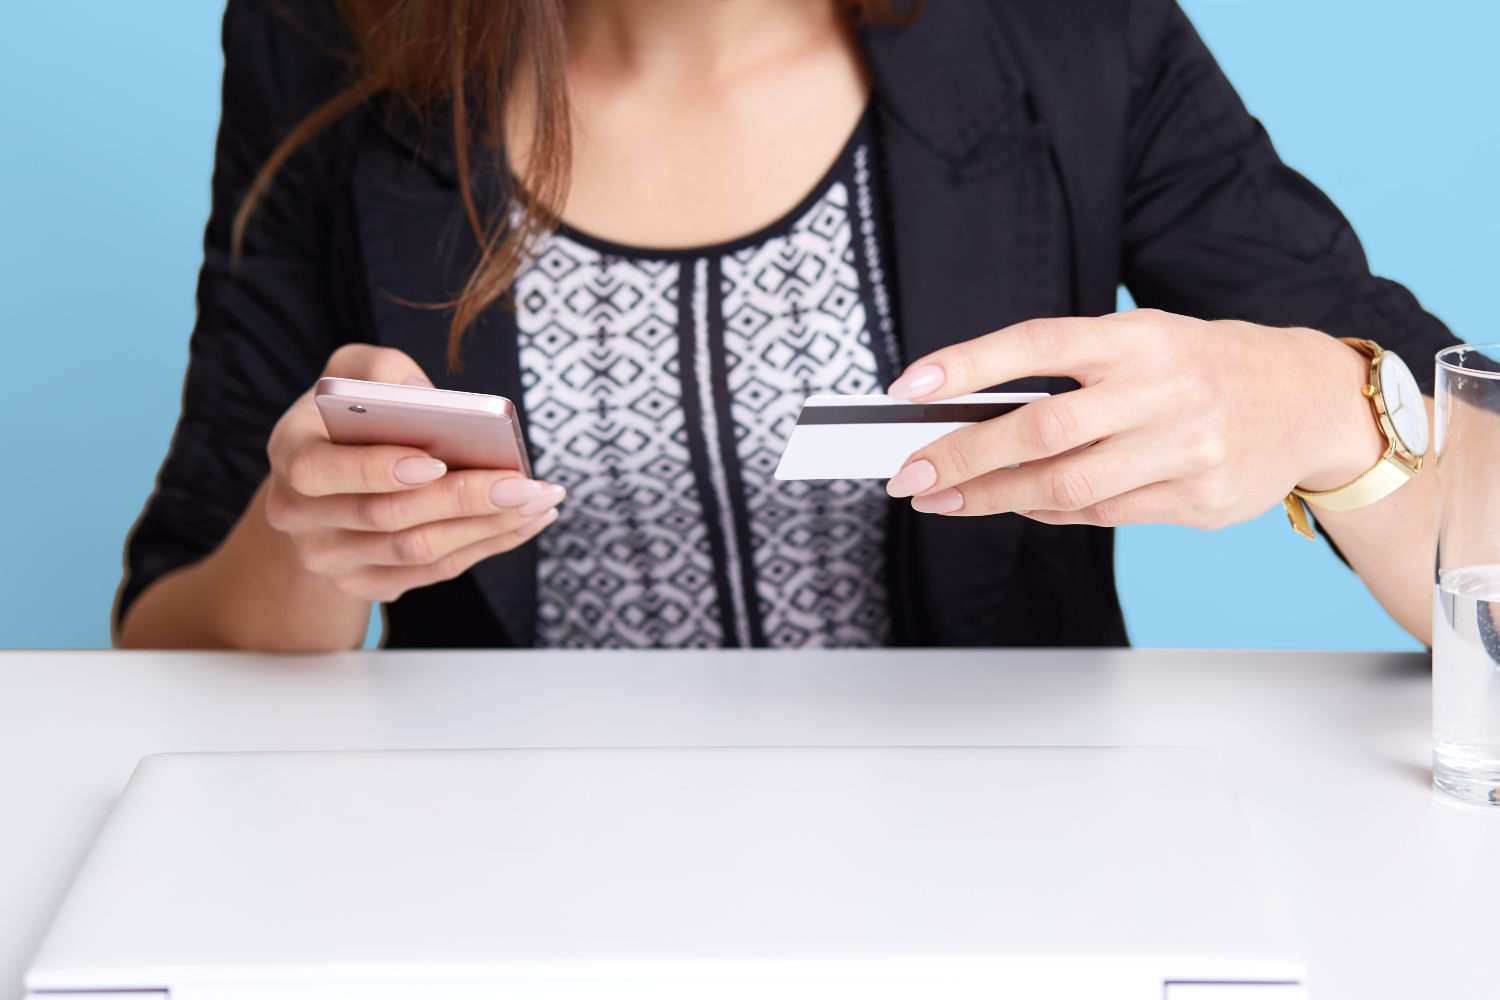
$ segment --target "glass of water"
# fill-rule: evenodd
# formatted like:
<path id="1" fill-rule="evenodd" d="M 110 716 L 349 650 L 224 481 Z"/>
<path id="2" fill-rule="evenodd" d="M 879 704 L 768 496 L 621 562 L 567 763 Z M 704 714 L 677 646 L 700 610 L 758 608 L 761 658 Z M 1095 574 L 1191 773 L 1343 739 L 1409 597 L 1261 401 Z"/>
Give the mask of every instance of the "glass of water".
<path id="1" fill-rule="evenodd" d="M 1434 593 L 1433 665 L 1434 783 L 1437 788 L 1465 802 L 1500 807 L 1500 343 L 1452 347 L 1437 354 L 1434 446 L 1439 495 L 1437 518 L 1437 553 Z"/>

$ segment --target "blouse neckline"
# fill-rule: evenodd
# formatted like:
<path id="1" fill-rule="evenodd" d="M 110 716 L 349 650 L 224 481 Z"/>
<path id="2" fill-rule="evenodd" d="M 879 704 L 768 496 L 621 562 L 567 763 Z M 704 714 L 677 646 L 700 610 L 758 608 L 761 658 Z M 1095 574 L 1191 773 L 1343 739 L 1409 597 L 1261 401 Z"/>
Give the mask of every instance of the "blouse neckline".
<path id="1" fill-rule="evenodd" d="M 873 125 L 873 99 L 868 103 L 841 151 L 824 175 L 796 205 L 769 224 L 746 235 L 718 243 L 685 248 L 663 248 L 643 247 L 619 243 L 592 235 L 563 222 L 556 228 L 556 233 L 576 243 L 613 258 L 659 261 L 696 259 L 701 257 L 722 256 L 761 244 L 790 232 L 798 221 L 822 198 L 834 184 L 852 172 L 855 149 L 870 139 Z"/>

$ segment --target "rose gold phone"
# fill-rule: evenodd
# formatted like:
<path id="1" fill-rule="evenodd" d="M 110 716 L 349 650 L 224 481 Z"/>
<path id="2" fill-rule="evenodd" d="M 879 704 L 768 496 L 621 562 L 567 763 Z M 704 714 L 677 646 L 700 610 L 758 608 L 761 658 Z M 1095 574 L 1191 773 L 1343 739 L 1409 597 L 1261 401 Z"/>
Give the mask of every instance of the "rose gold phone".
<path id="1" fill-rule="evenodd" d="M 512 401 L 500 396 L 336 378 L 319 379 L 314 398 L 333 442 L 352 445 L 387 444 L 420 448 L 452 469 L 508 469 L 521 471 L 528 479 L 532 476 L 525 443 Z"/>

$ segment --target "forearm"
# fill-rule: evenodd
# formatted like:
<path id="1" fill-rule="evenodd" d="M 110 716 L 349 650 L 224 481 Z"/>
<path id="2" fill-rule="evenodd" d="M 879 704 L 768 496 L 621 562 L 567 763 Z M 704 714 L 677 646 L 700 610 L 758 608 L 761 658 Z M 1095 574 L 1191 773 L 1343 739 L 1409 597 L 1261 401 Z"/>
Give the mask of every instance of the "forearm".
<path id="1" fill-rule="evenodd" d="M 265 487 L 263 483 L 234 529 L 217 550 L 200 562 L 168 573 L 145 589 L 127 612 L 120 629 L 120 645 L 126 648 L 252 649 L 279 651 L 318 651 L 355 648 L 362 644 L 368 625 L 370 603 L 340 594 L 330 581 L 305 569 L 289 536 L 272 528 L 265 517 Z"/>
<path id="2" fill-rule="evenodd" d="M 1385 498 L 1365 508 L 1349 511 L 1313 510 L 1321 526 L 1335 542 L 1366 586 L 1395 621 L 1426 645 L 1431 643 L 1432 578 L 1435 553 L 1436 474 L 1434 457 L 1430 452 L 1418 476 Z M 1433 400 L 1425 399 L 1431 423 Z"/>

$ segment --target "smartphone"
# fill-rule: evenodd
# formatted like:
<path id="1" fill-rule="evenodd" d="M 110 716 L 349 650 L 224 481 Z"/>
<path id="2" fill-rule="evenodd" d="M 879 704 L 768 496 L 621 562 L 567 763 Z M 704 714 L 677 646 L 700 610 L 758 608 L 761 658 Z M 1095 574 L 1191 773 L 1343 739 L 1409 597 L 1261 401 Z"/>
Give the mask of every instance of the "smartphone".
<path id="1" fill-rule="evenodd" d="M 332 442 L 351 445 L 388 444 L 420 448 L 452 469 L 508 469 L 521 471 L 528 479 L 533 476 L 514 403 L 504 397 L 423 387 L 324 377 L 316 384 L 315 399 Z"/>

